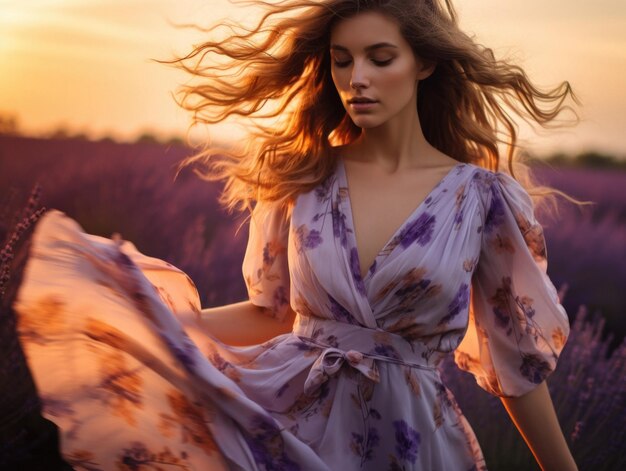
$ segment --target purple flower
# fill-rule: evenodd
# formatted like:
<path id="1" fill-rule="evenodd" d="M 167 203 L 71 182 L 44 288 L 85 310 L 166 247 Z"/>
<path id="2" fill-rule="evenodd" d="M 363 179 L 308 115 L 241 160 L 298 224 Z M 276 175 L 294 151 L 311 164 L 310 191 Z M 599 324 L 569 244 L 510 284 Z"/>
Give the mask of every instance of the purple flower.
<path id="1" fill-rule="evenodd" d="M 455 226 L 459 226 L 462 224 L 463 220 L 463 212 L 464 211 L 460 210 L 455 214 L 454 223 Z"/>
<path id="2" fill-rule="evenodd" d="M 259 415 L 255 415 L 250 425 L 249 430 L 254 434 L 255 438 L 263 440 L 270 440 L 280 434 L 280 427 L 276 424 L 272 418 Z"/>
<path id="3" fill-rule="evenodd" d="M 195 365 L 194 354 L 194 346 L 191 340 L 185 334 L 183 344 L 184 345 L 180 346 L 166 334 L 162 334 L 162 337 L 172 353 L 187 371 L 193 371 Z"/>
<path id="4" fill-rule="evenodd" d="M 338 321 L 347 323 L 352 324 L 358 324 L 355 320 L 348 310 L 347 310 L 340 304 L 335 300 L 335 298 L 328 294 L 328 298 L 330 303 L 330 310 L 333 315 L 333 318 Z"/>
<path id="5" fill-rule="evenodd" d="M 278 311 L 289 302 L 288 300 L 286 288 L 282 285 L 277 287 L 274 291 L 273 296 L 273 305 L 275 310 Z"/>
<path id="6" fill-rule="evenodd" d="M 495 316 L 496 325 L 502 329 L 508 329 L 510 322 L 510 315 L 509 315 L 512 296 L 511 283 L 511 277 L 503 277 L 501 287 L 497 288 L 495 295 L 490 299 L 490 303 L 494 306 L 492 310 Z"/>
<path id="7" fill-rule="evenodd" d="M 380 344 L 376 343 L 372 353 L 383 356 L 393 358 L 400 360 L 400 357 L 396 351 L 391 345 L 384 344 Z"/>
<path id="8" fill-rule="evenodd" d="M 366 295 L 365 285 L 361 277 L 360 270 L 360 263 L 358 257 L 358 253 L 356 247 L 353 247 L 350 252 L 350 267 L 353 279 L 355 283 L 358 292 L 364 296 Z"/>
<path id="9" fill-rule="evenodd" d="M 404 420 L 398 420 L 393 422 L 396 431 L 395 435 L 396 441 L 396 451 L 400 459 L 409 461 L 414 464 L 417 458 L 418 448 L 421 440 L 419 432 L 410 427 Z"/>
<path id="10" fill-rule="evenodd" d="M 509 335 L 510 329 L 509 325 L 510 321 L 510 318 L 506 309 L 502 309 L 501 307 L 494 307 L 493 312 L 495 316 L 496 325 L 502 329 L 507 329 L 507 335 Z"/>
<path id="11" fill-rule="evenodd" d="M 297 248 L 298 252 L 308 249 L 313 249 L 320 245 L 323 241 L 320 232 L 314 229 L 309 231 L 304 224 L 297 228 L 296 232 L 297 244 Z"/>
<path id="12" fill-rule="evenodd" d="M 485 217 L 484 230 L 485 233 L 489 233 L 497 226 L 501 225 L 503 222 L 505 213 L 504 208 L 504 203 L 501 196 L 494 186 L 492 186 L 491 191 L 492 197 L 490 206 Z"/>
<path id="13" fill-rule="evenodd" d="M 405 283 L 403 287 L 397 290 L 394 294 L 394 296 L 404 299 L 409 295 L 413 295 L 414 297 L 423 292 L 428 288 L 432 281 L 431 279 L 424 278 L 414 282 L 410 282 Z"/>
<path id="14" fill-rule="evenodd" d="M 124 448 L 121 460 L 122 463 L 132 470 L 138 470 L 146 464 L 151 462 L 150 457 L 150 452 L 147 448 L 146 445 L 141 442 L 131 442 L 131 448 Z"/>
<path id="15" fill-rule="evenodd" d="M 269 242 L 264 245 L 263 250 L 263 263 L 264 265 L 271 266 L 275 260 L 275 256 L 272 256 L 271 252 L 270 251 L 270 242 Z"/>
<path id="16" fill-rule="evenodd" d="M 347 234 L 348 230 L 346 226 L 346 215 L 340 211 L 339 206 L 338 200 L 334 200 L 332 204 L 331 214 L 332 218 L 333 230 L 333 234 L 335 238 L 339 239 L 340 243 L 342 247 L 347 247 Z"/>
<path id="17" fill-rule="evenodd" d="M 528 379 L 531 382 L 537 384 L 541 383 L 550 373 L 552 369 L 548 363 L 538 356 L 534 354 L 523 354 L 523 361 L 520 367 L 520 371 L 524 377 Z"/>
<path id="18" fill-rule="evenodd" d="M 462 283 L 455 297 L 452 302 L 448 306 L 448 311 L 447 315 L 440 320 L 438 324 L 440 325 L 448 322 L 456 316 L 463 310 L 468 306 L 470 294 L 469 286 L 465 283 Z"/>
<path id="19" fill-rule="evenodd" d="M 216 351 L 213 351 L 211 355 L 208 358 L 211 363 L 220 371 L 223 372 L 227 370 L 228 368 L 234 366 L 229 362 Z"/>
<path id="20" fill-rule="evenodd" d="M 325 201 L 329 196 L 330 191 L 335 180 L 334 178 L 328 178 L 323 182 L 315 188 L 314 192 L 319 202 Z"/>
<path id="21" fill-rule="evenodd" d="M 312 249 L 318 246 L 322 242 L 322 238 L 319 232 L 319 231 L 312 229 L 306 237 L 304 241 L 304 247 L 308 249 Z"/>
<path id="22" fill-rule="evenodd" d="M 422 246 L 423 246 L 430 242 L 436 220 L 435 216 L 426 212 L 424 212 L 416 219 L 408 224 L 401 232 L 399 236 L 400 242 L 403 248 L 406 248 L 415 242 Z"/>
<path id="23" fill-rule="evenodd" d="M 361 434 L 352 432 L 352 438 L 350 446 L 355 453 L 361 457 L 361 464 L 366 461 L 373 459 L 373 448 L 379 444 L 380 438 L 376 429 L 370 426 L 365 437 Z"/>
<path id="24" fill-rule="evenodd" d="M 257 415 L 253 420 L 248 429 L 244 429 L 244 438 L 248 445 L 256 463 L 260 465 L 263 469 L 272 470 L 299 471 L 301 469 L 299 465 L 290 459 L 285 452 L 285 445 L 279 427 L 269 418 Z"/>

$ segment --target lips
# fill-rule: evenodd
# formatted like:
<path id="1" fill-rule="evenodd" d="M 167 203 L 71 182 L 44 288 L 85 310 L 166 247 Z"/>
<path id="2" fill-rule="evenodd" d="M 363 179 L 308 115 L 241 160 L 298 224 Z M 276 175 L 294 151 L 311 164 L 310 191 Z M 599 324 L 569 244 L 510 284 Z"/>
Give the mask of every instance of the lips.
<path id="1" fill-rule="evenodd" d="M 350 104 L 355 103 L 377 103 L 375 102 L 377 101 L 367 97 L 355 97 L 348 100 L 349 105 Z"/>

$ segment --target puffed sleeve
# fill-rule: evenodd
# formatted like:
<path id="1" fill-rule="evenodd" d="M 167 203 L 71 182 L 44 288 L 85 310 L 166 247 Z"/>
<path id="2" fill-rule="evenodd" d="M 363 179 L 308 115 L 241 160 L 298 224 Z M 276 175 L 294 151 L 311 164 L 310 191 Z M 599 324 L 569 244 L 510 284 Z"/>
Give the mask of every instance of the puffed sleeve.
<path id="1" fill-rule="evenodd" d="M 268 309 L 268 314 L 282 321 L 288 312 L 289 304 L 290 280 L 287 254 L 289 227 L 289 222 L 285 217 L 285 210 L 271 203 L 257 202 L 250 219 L 248 242 L 242 266 L 242 270 L 250 301 L 254 304 Z"/>
<path id="2" fill-rule="evenodd" d="M 570 327 L 566 311 L 560 303 L 556 289 L 547 274 L 547 255 L 542 226 L 536 220 L 531 196 L 514 178 L 504 172 L 485 172 L 480 183 L 483 214 L 480 255 L 472 279 L 469 325 L 464 338 L 455 351 L 454 359 L 459 368 L 473 374 L 478 385 L 492 395 L 503 397 L 517 397 L 530 392 L 554 371 L 560 354 L 569 335 Z"/>

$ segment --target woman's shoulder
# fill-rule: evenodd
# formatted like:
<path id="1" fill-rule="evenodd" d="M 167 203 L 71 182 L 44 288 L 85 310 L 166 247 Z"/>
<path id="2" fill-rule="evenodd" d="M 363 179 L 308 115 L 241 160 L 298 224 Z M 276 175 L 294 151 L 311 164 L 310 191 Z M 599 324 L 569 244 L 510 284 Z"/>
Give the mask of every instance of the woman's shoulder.
<path id="1" fill-rule="evenodd" d="M 509 210 L 517 214 L 521 214 L 532 215 L 534 206 L 532 198 L 524 185 L 513 176 L 507 172 L 502 170 L 492 170 L 473 164 L 468 164 L 468 167 L 471 171 L 470 186 L 471 188 L 470 192 L 479 203 L 486 217 L 487 213 L 492 214 L 505 212 Z"/>
<path id="2" fill-rule="evenodd" d="M 522 184 L 508 172 L 500 170 L 493 170 L 471 163 L 466 163 L 472 183 L 474 182 L 476 188 L 485 192 L 489 192 L 495 189 L 505 190 L 509 189 L 516 190 L 523 190 Z"/>
<path id="3" fill-rule="evenodd" d="M 496 178 L 495 173 L 488 169 L 469 162 L 460 162 L 456 167 L 456 173 L 462 175 L 461 183 L 464 188 L 472 190 L 475 195 L 485 191 L 492 183 L 494 178 Z"/>

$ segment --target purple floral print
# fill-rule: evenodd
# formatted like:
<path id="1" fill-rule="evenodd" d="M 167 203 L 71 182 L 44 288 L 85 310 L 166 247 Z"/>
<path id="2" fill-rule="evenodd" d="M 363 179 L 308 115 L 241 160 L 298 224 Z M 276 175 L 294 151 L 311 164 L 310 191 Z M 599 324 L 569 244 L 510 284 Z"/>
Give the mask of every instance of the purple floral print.
<path id="1" fill-rule="evenodd" d="M 398 354 L 391 345 L 380 344 L 376 344 L 374 350 L 373 348 L 373 353 L 383 356 L 397 359 L 401 359 L 400 358 Z"/>
<path id="2" fill-rule="evenodd" d="M 356 247 L 353 247 L 350 252 L 350 268 L 353 279 L 358 292 L 365 297 L 366 293 L 365 285 L 360 273 L 360 264 L 357 249 Z"/>
<path id="3" fill-rule="evenodd" d="M 323 241 L 319 231 L 314 229 L 310 230 L 304 225 L 300 225 L 296 231 L 297 245 L 299 251 L 309 250 L 314 249 L 320 245 Z"/>
<path id="4" fill-rule="evenodd" d="M 352 432 L 352 439 L 350 443 L 350 447 L 355 454 L 361 457 L 361 463 L 372 460 L 375 447 L 380 443 L 380 437 L 376 428 L 370 426 L 365 437 L 363 434 Z"/>
<path id="5" fill-rule="evenodd" d="M 330 304 L 330 312 L 332 313 L 335 320 L 344 322 L 352 324 L 356 324 L 357 322 L 351 314 L 340 304 L 329 294 L 328 297 Z"/>
<path id="6" fill-rule="evenodd" d="M 414 464 L 417 458 L 418 450 L 421 441 L 421 437 L 419 433 L 408 425 L 404 420 L 397 420 L 392 423 L 395 429 L 395 435 L 396 445 L 395 449 L 398 457 L 404 461 L 408 461 Z"/>
<path id="7" fill-rule="evenodd" d="M 299 465 L 288 457 L 284 451 L 284 444 L 278 427 L 268 419 L 261 416 L 256 416 L 249 428 L 244 435 L 245 440 L 250 447 L 252 453 L 257 464 L 268 470 L 275 470 L 298 471 L 302 469 Z"/>
<path id="8" fill-rule="evenodd" d="M 139 442 L 133 443 L 131 448 L 125 449 L 122 457 L 121 458 L 121 462 L 131 470 L 137 470 L 151 462 L 150 456 L 151 454 L 147 448 L 143 443 Z"/>
<path id="9" fill-rule="evenodd" d="M 330 193 L 332 189 L 332 187 L 335 182 L 333 178 L 328 178 L 314 190 L 315 195 L 320 203 L 325 203 L 328 199 L 330 197 Z"/>
<path id="10" fill-rule="evenodd" d="M 287 293 L 288 287 L 282 285 L 277 287 L 274 291 L 273 298 L 274 303 L 273 303 L 275 311 L 279 311 L 280 310 L 289 303 Z"/>
<path id="11" fill-rule="evenodd" d="M 489 300 L 493 306 L 492 311 L 496 321 L 496 326 L 502 329 L 509 329 L 511 318 L 510 312 L 511 306 L 511 300 L 513 296 L 511 289 L 511 278 L 507 276 L 502 278 L 502 283 L 496 290 L 494 296 Z M 508 336 L 509 331 L 507 331 Z"/>
<path id="12" fill-rule="evenodd" d="M 163 335 L 163 339 L 179 362 L 188 370 L 192 370 L 196 363 L 194 359 L 195 351 L 195 346 L 185 334 L 184 340 L 181 346 L 166 335 Z"/>
<path id="13" fill-rule="evenodd" d="M 340 209 L 338 200 L 334 200 L 332 204 L 331 215 L 332 213 L 333 234 L 335 238 L 339 239 L 340 243 L 342 247 L 347 247 L 347 236 L 348 230 L 346 224 L 346 216 Z"/>
<path id="14" fill-rule="evenodd" d="M 436 220 L 435 215 L 424 212 L 420 216 L 404 227 L 398 237 L 401 245 L 405 249 L 412 244 L 416 242 L 420 245 L 423 246 L 429 243 L 433 233 Z"/>
<path id="15" fill-rule="evenodd" d="M 421 299 L 426 299 L 434 297 L 438 295 L 442 288 L 441 284 L 433 283 L 433 280 L 425 277 L 426 273 L 425 269 L 421 267 L 417 267 L 408 272 L 399 280 L 384 287 L 378 294 L 379 297 L 388 295 L 391 290 L 393 294 L 394 305 L 393 312 L 399 314 L 413 312 L 416 304 Z"/>
<path id="16" fill-rule="evenodd" d="M 491 190 L 491 204 L 485 217 L 484 230 L 485 233 L 490 233 L 497 227 L 503 224 L 505 213 L 504 203 L 500 196 L 498 191 L 494 185 Z"/>
<path id="17" fill-rule="evenodd" d="M 441 325 L 449 322 L 455 317 L 463 310 L 468 307 L 470 295 L 470 291 L 469 287 L 467 283 L 462 283 L 458 290 L 456 295 L 452 302 L 448 306 L 448 312 L 446 316 L 442 317 L 438 324 Z"/>
<path id="18" fill-rule="evenodd" d="M 539 356 L 532 354 L 523 354 L 523 361 L 520 370 L 523 376 L 533 383 L 537 384 L 542 382 L 547 376 L 551 370 L 550 364 L 543 360 Z"/>
<path id="19" fill-rule="evenodd" d="M 226 345 L 193 321 L 202 314 L 196 288 L 186 275 L 169 263 L 140 254 L 134 247 L 84 233 L 70 218 L 52 210 L 43 215 L 33 239 L 34 252 L 16 303 L 20 332 L 47 414 L 58 421 L 67 462 L 103 469 L 141 469 L 157 465 L 147 462 L 153 454 L 164 459 L 158 466 L 216 470 L 239 469 L 405 471 L 437 469 L 486 470 L 479 442 L 436 371 L 443 356 L 453 354 L 458 367 L 473 374 L 478 385 L 493 396 L 517 397 L 530 391 L 553 372 L 569 333 L 569 321 L 545 272 L 544 238 L 527 193 L 512 177 L 468 164 L 449 174 L 399 228 L 362 278 L 343 167 L 315 190 L 298 195 L 288 219 L 283 209 L 256 204 L 242 269 L 250 303 L 284 321 L 290 307 L 296 313 L 292 326 L 284 322 L 284 333 L 255 345 Z M 109 256 L 122 248 L 128 259 L 113 263 Z M 310 386 L 321 380 L 318 392 L 309 396 Z M 94 403 L 107 413 L 93 414 Z"/>
<path id="20" fill-rule="evenodd" d="M 263 264 L 267 266 L 271 266 L 274 262 L 275 258 L 275 253 L 272 253 L 272 249 L 271 245 L 273 244 L 269 243 L 269 242 L 264 245 L 263 250 L 263 254 L 262 261 L 263 259 Z"/>

